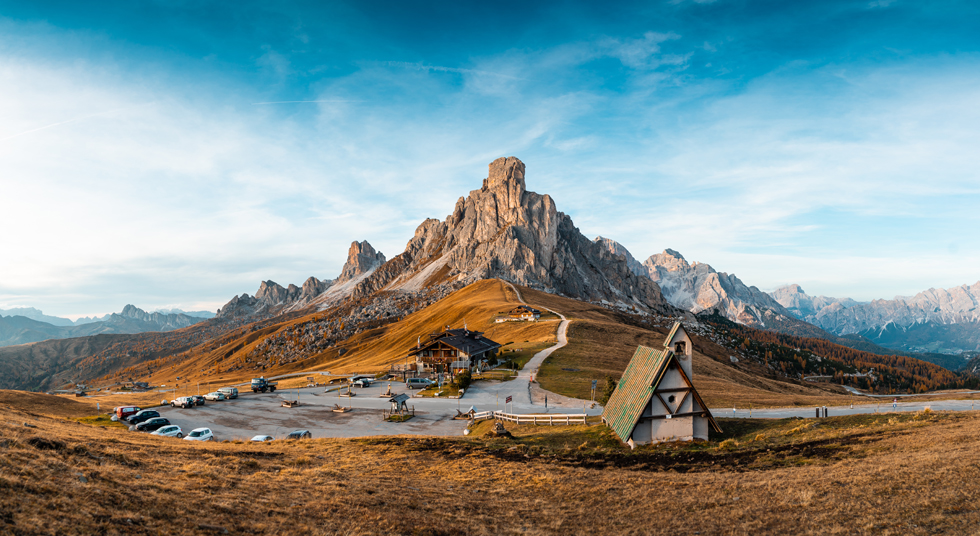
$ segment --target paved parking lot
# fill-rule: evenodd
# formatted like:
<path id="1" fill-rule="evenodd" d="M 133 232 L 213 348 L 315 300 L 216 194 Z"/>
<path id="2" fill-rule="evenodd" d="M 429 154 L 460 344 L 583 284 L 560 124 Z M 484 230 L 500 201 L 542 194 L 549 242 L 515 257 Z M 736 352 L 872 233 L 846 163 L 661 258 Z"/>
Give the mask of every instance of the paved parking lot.
<path id="1" fill-rule="evenodd" d="M 454 420 L 457 409 L 466 412 L 472 405 L 477 411 L 503 409 L 507 395 L 514 396 L 514 411 L 520 413 L 582 413 L 582 408 L 547 408 L 533 405 L 529 399 L 526 378 L 505 382 L 476 382 L 462 399 L 411 398 L 407 404 L 415 409 L 415 417 L 404 423 L 384 422 L 382 412 L 390 408 L 387 396 L 380 395 L 388 389 L 389 382 L 376 382 L 369 388 L 354 388 L 355 396 L 351 399 L 339 396 L 341 391 L 326 392 L 323 387 L 298 389 L 256 394 L 242 389 L 238 399 L 219 402 L 208 401 L 205 405 L 187 409 L 166 407 L 160 409 L 161 415 L 182 428 L 185 434 L 196 427 L 210 427 L 218 439 L 247 439 L 260 434 L 281 437 L 294 430 L 307 429 L 316 437 L 354 437 L 401 434 L 447 436 L 462 435 L 467 426 L 467 420 Z M 403 382 L 391 381 L 392 393 L 417 393 L 406 388 Z M 300 406 L 291 408 L 280 406 L 283 399 L 293 399 L 300 399 Z M 335 413 L 331 410 L 338 405 L 354 407 L 351 412 Z"/>
<path id="2" fill-rule="evenodd" d="M 408 405 L 416 405 L 415 418 L 403 423 L 384 422 L 382 412 L 390 407 L 387 399 L 379 396 L 385 389 L 373 386 L 364 389 L 354 388 L 357 395 L 350 400 L 353 410 L 345 413 L 336 413 L 332 411 L 335 404 L 348 405 L 348 398 L 338 396 L 338 392 L 324 393 L 324 387 L 262 393 L 242 392 L 237 399 L 218 402 L 208 401 L 205 405 L 187 409 L 166 407 L 160 411 L 161 415 L 182 428 L 186 433 L 197 427 L 210 427 L 218 439 L 250 439 L 253 435 L 266 434 L 279 438 L 295 430 L 305 429 L 311 431 L 314 437 L 349 437 L 408 434 L 423 435 L 461 435 L 466 426 L 466 421 L 455 421 L 450 418 L 456 411 L 447 412 L 448 407 L 423 409 L 417 406 L 431 406 L 427 400 L 414 399 Z M 298 395 L 300 406 L 290 408 L 280 406 L 283 399 L 296 399 Z M 447 401 L 439 401 L 443 407 Z"/>

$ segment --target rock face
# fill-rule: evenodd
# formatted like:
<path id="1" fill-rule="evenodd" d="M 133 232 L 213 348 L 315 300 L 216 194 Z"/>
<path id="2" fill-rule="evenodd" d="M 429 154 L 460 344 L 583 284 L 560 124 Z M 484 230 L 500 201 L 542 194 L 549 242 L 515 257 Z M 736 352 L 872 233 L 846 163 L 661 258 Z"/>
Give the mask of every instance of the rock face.
<path id="1" fill-rule="evenodd" d="M 834 334 L 859 334 L 880 345 L 899 350 L 941 352 L 980 351 L 980 281 L 972 285 L 963 285 L 947 289 L 929 289 L 914 296 L 860 303 L 853 300 L 809 296 L 797 285 L 782 287 L 773 292 L 774 296 L 800 318 Z"/>
<path id="2" fill-rule="evenodd" d="M 668 301 L 677 307 L 696 313 L 716 309 L 729 319 L 749 325 L 765 327 L 766 311 L 792 318 L 791 314 L 770 296 L 756 287 L 746 285 L 734 275 L 715 271 L 710 265 L 696 262 L 689 264 L 679 252 L 668 249 L 661 253 L 650 256 L 643 264 L 650 278 L 659 284 Z"/>
<path id="3" fill-rule="evenodd" d="M 352 280 L 382 265 L 386 262 L 385 256 L 381 252 L 377 252 L 367 241 L 358 242 L 354 241 L 350 247 L 347 260 L 340 275 L 336 280 L 336 284 L 342 284 Z"/>
<path id="4" fill-rule="evenodd" d="M 635 259 L 627 248 L 614 240 L 599 236 L 592 241 L 605 248 L 615 255 L 619 255 L 625 258 L 628 268 L 634 273 L 640 276 L 649 276 L 648 271 L 640 262 Z"/>
<path id="5" fill-rule="evenodd" d="M 583 236 L 568 216 L 558 211 L 552 197 L 525 190 L 525 165 L 515 156 L 493 160 L 481 188 L 458 200 L 452 214 L 444 221 L 429 218 L 420 225 L 402 253 L 386 263 L 357 285 L 352 293 L 355 297 L 366 296 L 380 290 L 411 291 L 433 284 L 495 278 L 580 299 L 664 312 L 670 309 L 657 286 L 649 278 L 637 276 L 620 256 Z"/>

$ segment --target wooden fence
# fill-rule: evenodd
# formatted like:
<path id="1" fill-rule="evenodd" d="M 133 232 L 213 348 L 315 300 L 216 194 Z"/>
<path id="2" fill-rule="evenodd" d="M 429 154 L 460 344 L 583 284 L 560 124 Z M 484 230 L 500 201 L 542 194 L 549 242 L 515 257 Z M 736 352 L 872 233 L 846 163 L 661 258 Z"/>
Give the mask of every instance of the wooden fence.
<path id="1" fill-rule="evenodd" d="M 477 373 L 472 376 L 472 380 L 498 380 L 503 381 L 518 375 L 515 371 L 507 370 L 500 370 L 494 369 Z"/>
<path id="2" fill-rule="evenodd" d="M 536 415 L 510 414 L 498 411 L 485 411 L 476 413 L 472 416 L 472 420 L 476 421 L 496 419 L 512 422 L 519 424 L 550 425 L 561 425 L 586 424 L 587 414 L 558 414 Z"/>

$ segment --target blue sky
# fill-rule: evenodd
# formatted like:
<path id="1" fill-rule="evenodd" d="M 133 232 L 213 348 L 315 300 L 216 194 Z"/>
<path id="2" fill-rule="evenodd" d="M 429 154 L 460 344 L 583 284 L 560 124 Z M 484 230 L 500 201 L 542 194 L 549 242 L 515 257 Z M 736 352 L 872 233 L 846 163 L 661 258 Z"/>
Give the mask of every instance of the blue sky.
<path id="1" fill-rule="evenodd" d="M 868 300 L 975 282 L 980 278 L 980 171 L 980 6 L 970 2 L 756 2 L 719 0 L 602 4 L 587 2 L 489 4 L 388 2 L 277 3 L 261 2 L 0 2 L 0 306 L 33 305 L 50 314 L 77 316 L 119 311 L 126 302 L 150 308 L 215 309 L 236 294 L 255 292 L 260 279 L 299 284 L 309 275 L 336 277 L 351 241 L 367 239 L 390 258 L 398 253 L 425 217 L 445 218 L 458 197 L 479 186 L 491 159 L 514 154 L 526 162 L 528 189 L 550 194 L 586 235 L 618 239 L 640 260 L 669 247 L 765 290 L 797 282 L 809 293 Z"/>

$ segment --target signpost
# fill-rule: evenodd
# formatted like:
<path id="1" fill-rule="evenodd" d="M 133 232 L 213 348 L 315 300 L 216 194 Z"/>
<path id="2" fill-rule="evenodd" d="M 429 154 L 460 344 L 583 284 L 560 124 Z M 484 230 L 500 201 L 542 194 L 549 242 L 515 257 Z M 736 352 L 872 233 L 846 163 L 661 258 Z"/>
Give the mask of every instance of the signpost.
<path id="1" fill-rule="evenodd" d="M 593 379 L 591 383 L 591 401 L 594 402 L 595 400 L 595 394 L 597 386 L 597 380 Z"/>
<path id="2" fill-rule="evenodd" d="M 510 403 L 511 405 L 511 412 L 513 412 L 513 407 L 512 403 L 513 397 L 509 395 L 509 396 L 506 397 L 505 402 L 505 411 L 506 409 L 506 404 Z"/>

